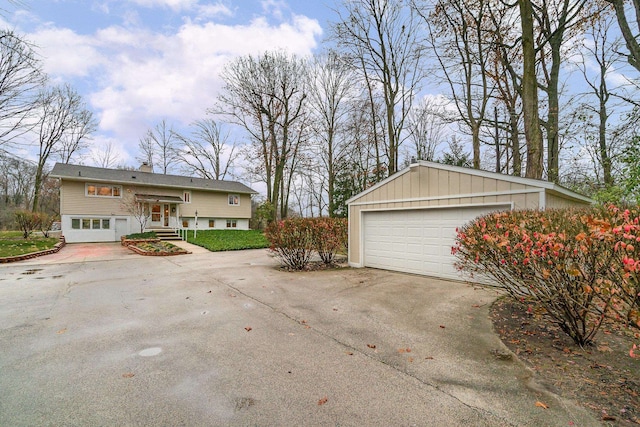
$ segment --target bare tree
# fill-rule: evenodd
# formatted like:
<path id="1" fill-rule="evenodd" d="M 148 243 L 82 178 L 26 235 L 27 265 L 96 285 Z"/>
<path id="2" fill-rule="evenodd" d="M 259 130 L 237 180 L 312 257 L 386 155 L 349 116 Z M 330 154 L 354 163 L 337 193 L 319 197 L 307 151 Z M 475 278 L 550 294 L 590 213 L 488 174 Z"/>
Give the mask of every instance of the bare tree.
<path id="1" fill-rule="evenodd" d="M 39 147 L 37 166 L 34 185 L 34 193 L 32 211 L 37 211 L 39 207 L 39 194 L 46 171 L 46 165 L 51 155 L 57 153 L 60 148 L 61 141 L 70 134 L 83 136 L 76 142 L 81 143 L 82 138 L 86 137 L 88 133 L 78 133 L 76 129 L 80 127 L 87 128 L 91 126 L 82 120 L 91 120 L 92 116 L 86 112 L 85 106 L 80 95 L 69 84 L 46 89 L 41 92 L 39 98 L 39 110 L 40 118 L 36 127 Z"/>
<path id="2" fill-rule="evenodd" d="M 120 161 L 120 157 L 116 152 L 112 141 L 108 141 L 107 143 L 100 145 L 97 150 L 93 151 L 92 155 L 92 159 L 99 167 L 108 168 L 114 168 Z"/>
<path id="3" fill-rule="evenodd" d="M 630 65 L 640 71 L 640 42 L 638 38 L 638 33 L 640 30 L 640 0 L 631 0 L 632 8 L 630 12 L 626 6 L 627 1 L 623 0 L 605 0 L 613 6 L 619 27 L 629 52 L 626 56 Z M 633 19 L 635 22 L 635 28 L 632 28 Z"/>
<path id="4" fill-rule="evenodd" d="M 142 155 L 138 158 L 143 162 L 147 162 L 151 167 L 159 166 L 163 174 L 169 173 L 174 165 L 178 163 L 179 158 L 178 154 L 177 139 L 172 127 L 168 126 L 164 118 L 154 128 L 148 129 L 145 135 L 139 142 L 139 148 Z"/>
<path id="5" fill-rule="evenodd" d="M 585 44 L 584 48 L 586 58 L 578 66 L 589 88 L 589 96 L 595 98 L 596 104 L 590 100 L 583 103 L 582 108 L 590 114 L 595 114 L 597 118 L 597 140 L 595 154 L 596 163 L 602 171 L 603 184 L 607 187 L 614 185 L 613 166 L 613 158 L 615 154 L 614 141 L 610 140 L 609 124 L 611 113 L 611 99 L 612 95 L 610 85 L 607 79 L 609 73 L 613 68 L 618 57 L 620 39 L 611 40 L 611 29 L 614 17 L 605 13 L 587 30 L 594 44 Z M 594 77 L 590 72 L 586 63 L 591 61 L 595 62 L 597 69 Z"/>
<path id="6" fill-rule="evenodd" d="M 240 126 L 249 133 L 252 145 L 248 155 L 251 160 L 258 158 L 262 161 L 254 164 L 253 172 L 261 176 L 267 187 L 267 202 L 271 203 L 284 219 L 287 215 L 289 182 L 295 168 L 299 144 L 306 140 L 301 136 L 306 130 L 306 103 L 307 71 L 305 62 L 296 56 L 277 51 L 265 53 L 259 57 L 247 56 L 237 58 L 226 66 L 222 74 L 225 85 L 219 97 L 219 104 L 213 112 L 229 115 L 234 123 Z"/>
<path id="7" fill-rule="evenodd" d="M 62 163 L 69 163 L 74 155 L 78 155 L 89 146 L 90 136 L 96 129 L 97 123 L 93 116 L 92 112 L 87 110 L 83 104 L 75 115 L 69 128 L 63 135 L 59 142 L 59 146 L 56 151 Z"/>
<path id="8" fill-rule="evenodd" d="M 316 157 L 322 162 L 323 175 L 326 174 L 326 184 L 328 211 L 330 217 L 335 216 L 336 205 L 334 199 L 334 191 L 337 172 L 336 166 L 344 156 L 348 147 L 345 133 L 347 120 L 352 110 L 352 100 L 358 95 L 353 86 L 355 76 L 352 69 L 347 63 L 345 59 L 340 57 L 336 52 L 330 52 L 326 55 L 316 57 L 311 69 L 311 80 L 309 88 L 309 103 L 313 114 L 312 125 L 313 133 L 318 143 L 319 153 Z M 308 178 L 306 182 L 311 182 Z"/>
<path id="9" fill-rule="evenodd" d="M 30 119 L 34 118 L 37 109 L 38 91 L 45 83 L 46 79 L 32 46 L 11 31 L 0 30 L 0 147 L 9 143 L 16 138 L 33 128 L 35 121 Z"/>
<path id="10" fill-rule="evenodd" d="M 123 194 L 121 204 L 122 209 L 134 217 L 140 226 L 140 233 L 143 233 L 146 226 L 151 218 L 151 214 L 149 210 L 148 204 L 138 200 L 136 194 L 138 189 L 134 188 L 130 188 Z"/>
<path id="11" fill-rule="evenodd" d="M 468 129 L 471 135 L 474 168 L 480 168 L 481 130 L 485 124 L 492 93 L 494 88 L 489 76 L 490 55 L 488 51 L 493 48 L 493 36 L 490 30 L 489 0 L 472 1 L 438 0 L 430 14 L 423 2 L 414 1 L 414 6 L 427 25 L 429 44 L 444 76 L 445 83 L 449 86 L 453 102 L 458 111 L 460 120 Z"/>
<path id="12" fill-rule="evenodd" d="M 388 160 L 388 174 L 391 175 L 398 170 L 398 152 L 403 139 L 403 131 L 413 100 L 423 76 L 422 62 L 424 53 L 423 45 L 420 41 L 420 32 L 414 10 L 398 0 L 345 0 L 337 12 L 340 21 L 332 25 L 332 35 L 338 46 L 353 58 L 353 64 L 359 67 L 367 80 L 367 88 L 381 91 L 385 109 L 386 145 Z"/>
<path id="13" fill-rule="evenodd" d="M 435 160 L 435 155 L 437 147 L 442 141 L 447 124 L 445 115 L 444 107 L 436 102 L 433 97 L 426 97 L 417 105 L 415 105 L 408 119 L 408 123 L 409 139 L 413 142 L 416 156 L 418 160 L 426 160 L 431 161 Z"/>
<path id="14" fill-rule="evenodd" d="M 194 174 L 207 179 L 224 180 L 239 154 L 236 143 L 229 143 L 229 132 L 223 131 L 223 127 L 210 117 L 193 123 L 190 137 L 174 132 L 174 136 L 185 145 L 178 152 L 179 159 L 189 174 Z"/>

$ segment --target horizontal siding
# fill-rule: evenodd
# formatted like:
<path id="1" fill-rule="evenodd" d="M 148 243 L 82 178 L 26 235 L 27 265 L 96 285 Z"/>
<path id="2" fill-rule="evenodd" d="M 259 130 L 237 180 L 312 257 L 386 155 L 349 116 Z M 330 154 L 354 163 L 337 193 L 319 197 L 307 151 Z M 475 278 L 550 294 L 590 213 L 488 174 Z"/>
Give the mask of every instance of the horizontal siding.
<path id="1" fill-rule="evenodd" d="M 135 193 L 183 197 L 183 189 L 172 189 L 140 186 L 123 188 L 123 197 L 115 198 L 89 197 L 85 195 L 85 182 L 63 181 L 61 188 L 61 213 L 69 215 L 124 215 L 128 213 L 124 202 Z M 240 194 L 240 206 L 231 206 L 227 203 L 229 193 L 198 191 L 191 191 L 191 203 L 180 204 L 180 213 L 184 216 L 194 216 L 196 209 L 201 217 L 211 217 L 239 219 L 251 217 L 251 196 L 247 194 Z"/>

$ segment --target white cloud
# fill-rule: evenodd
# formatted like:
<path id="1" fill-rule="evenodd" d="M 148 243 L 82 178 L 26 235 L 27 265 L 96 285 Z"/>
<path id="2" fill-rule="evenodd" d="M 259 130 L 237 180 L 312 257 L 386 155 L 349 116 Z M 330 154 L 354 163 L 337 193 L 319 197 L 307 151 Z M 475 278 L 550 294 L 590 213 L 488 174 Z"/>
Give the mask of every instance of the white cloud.
<path id="1" fill-rule="evenodd" d="M 100 120 L 99 130 L 135 145 L 143 132 L 163 118 L 179 126 L 203 117 L 207 108 L 213 107 L 222 84 L 219 74 L 227 62 L 236 56 L 261 53 L 267 50 L 282 49 L 301 55 L 309 55 L 316 46 L 322 30 L 317 21 L 303 16 L 294 16 L 290 21 L 274 26 L 261 17 L 245 25 L 225 25 L 209 22 L 203 24 L 187 22 L 172 34 L 164 34 L 146 29 L 112 26 L 101 29 L 90 35 L 80 35 L 67 28 L 44 27 L 31 35 L 41 49 L 46 70 L 53 78 L 71 82 L 78 77 L 86 85 L 92 85 L 84 95 Z"/>
<path id="2" fill-rule="evenodd" d="M 206 19 L 215 18 L 219 16 L 232 16 L 233 13 L 228 7 L 221 3 L 214 4 L 210 4 L 202 5 L 197 6 L 198 16 L 197 20 L 201 20 Z"/>
<path id="3" fill-rule="evenodd" d="M 159 7 L 165 7 L 169 8 L 174 11 L 191 10 L 198 2 L 198 0 L 129 0 L 133 3 L 139 6 L 150 8 Z"/>

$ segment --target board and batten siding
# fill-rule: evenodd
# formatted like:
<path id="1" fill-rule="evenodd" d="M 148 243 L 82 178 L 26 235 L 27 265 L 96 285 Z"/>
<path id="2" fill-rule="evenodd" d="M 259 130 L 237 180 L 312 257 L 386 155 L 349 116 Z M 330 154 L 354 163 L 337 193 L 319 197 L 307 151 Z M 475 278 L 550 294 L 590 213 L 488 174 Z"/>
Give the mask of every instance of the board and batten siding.
<path id="1" fill-rule="evenodd" d="M 538 209 L 544 206 L 544 189 L 532 185 L 491 177 L 474 175 L 454 170 L 447 170 L 415 165 L 402 171 L 382 182 L 375 188 L 359 197 L 352 199 L 349 204 L 349 262 L 353 265 L 359 265 L 363 262 L 361 248 L 361 230 L 362 212 L 401 209 L 423 209 L 460 206 L 495 206 L 497 211 L 511 205 L 511 209 Z"/>

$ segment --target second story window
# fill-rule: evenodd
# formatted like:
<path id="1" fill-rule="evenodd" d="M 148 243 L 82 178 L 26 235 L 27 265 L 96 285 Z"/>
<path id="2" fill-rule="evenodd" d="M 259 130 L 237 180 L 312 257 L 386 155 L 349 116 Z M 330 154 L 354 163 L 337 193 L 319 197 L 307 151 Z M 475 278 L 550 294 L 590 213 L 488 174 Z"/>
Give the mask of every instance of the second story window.
<path id="1" fill-rule="evenodd" d="M 230 194 L 228 197 L 228 203 L 229 205 L 238 206 L 240 203 L 240 199 L 239 195 Z"/>
<path id="2" fill-rule="evenodd" d="M 191 203 L 191 192 L 185 190 L 183 193 L 183 199 L 184 203 Z"/>
<path id="3" fill-rule="evenodd" d="M 86 195 L 92 197 L 121 197 L 122 187 L 118 185 L 89 184 L 86 184 Z"/>

